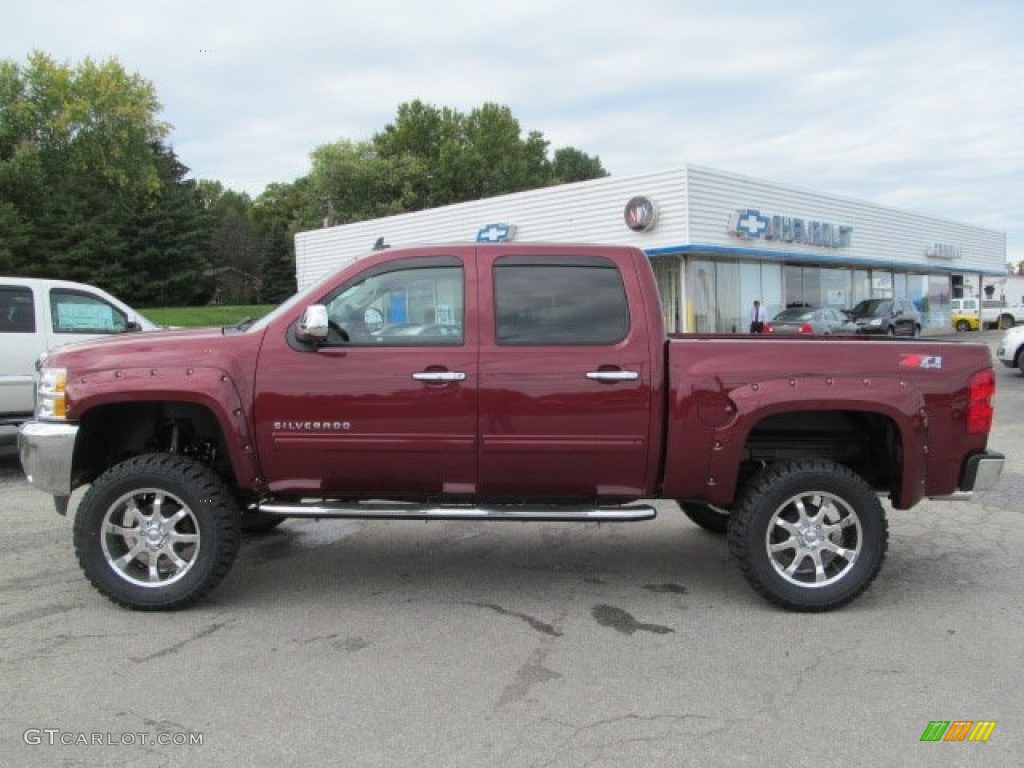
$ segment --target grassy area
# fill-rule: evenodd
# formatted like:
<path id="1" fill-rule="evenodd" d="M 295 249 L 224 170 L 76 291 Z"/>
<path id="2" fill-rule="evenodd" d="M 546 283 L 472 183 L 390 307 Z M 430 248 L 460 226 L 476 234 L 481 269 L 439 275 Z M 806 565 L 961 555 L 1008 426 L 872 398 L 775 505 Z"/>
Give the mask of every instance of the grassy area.
<path id="1" fill-rule="evenodd" d="M 215 326 L 222 326 L 236 323 L 248 316 L 257 319 L 272 310 L 274 305 L 243 305 L 237 306 L 211 305 L 213 306 L 150 308 L 140 310 L 143 315 L 158 325 L 190 327 Z"/>

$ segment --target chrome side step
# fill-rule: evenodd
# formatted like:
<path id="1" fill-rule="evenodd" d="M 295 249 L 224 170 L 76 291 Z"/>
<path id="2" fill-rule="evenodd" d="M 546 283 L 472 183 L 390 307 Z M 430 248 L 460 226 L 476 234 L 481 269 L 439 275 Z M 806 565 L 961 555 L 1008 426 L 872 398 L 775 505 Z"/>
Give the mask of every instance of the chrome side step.
<path id="1" fill-rule="evenodd" d="M 652 506 L 643 504 L 607 507 L 543 505 L 500 505 L 485 507 L 470 505 L 437 505 L 379 501 L 349 502 L 318 501 L 314 502 L 284 502 L 268 501 L 255 507 L 261 512 L 289 517 L 415 520 L 452 520 L 583 522 L 629 522 L 655 519 L 657 510 Z"/>

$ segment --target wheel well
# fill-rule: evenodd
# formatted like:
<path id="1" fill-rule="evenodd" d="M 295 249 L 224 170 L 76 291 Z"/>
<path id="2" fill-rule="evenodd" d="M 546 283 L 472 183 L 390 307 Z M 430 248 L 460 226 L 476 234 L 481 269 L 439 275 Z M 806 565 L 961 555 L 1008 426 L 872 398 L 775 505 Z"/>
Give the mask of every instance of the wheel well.
<path id="1" fill-rule="evenodd" d="M 845 465 L 862 477 L 876 490 L 892 492 L 897 487 L 902 459 L 899 429 L 893 420 L 881 414 L 858 411 L 835 410 L 831 411 L 803 411 L 772 415 L 759 422 L 750 433 L 744 451 L 741 482 L 761 469 L 765 464 L 807 458 L 824 458 Z"/>
<path id="2" fill-rule="evenodd" d="M 222 432 L 215 416 L 207 407 L 192 403 L 158 401 L 154 402 L 112 404 L 97 407 L 87 412 L 80 422 L 73 464 L 74 485 L 80 485 L 90 482 L 108 468 L 135 455 L 158 452 L 189 456 L 211 467 L 230 484 L 234 484 L 234 475 Z"/>

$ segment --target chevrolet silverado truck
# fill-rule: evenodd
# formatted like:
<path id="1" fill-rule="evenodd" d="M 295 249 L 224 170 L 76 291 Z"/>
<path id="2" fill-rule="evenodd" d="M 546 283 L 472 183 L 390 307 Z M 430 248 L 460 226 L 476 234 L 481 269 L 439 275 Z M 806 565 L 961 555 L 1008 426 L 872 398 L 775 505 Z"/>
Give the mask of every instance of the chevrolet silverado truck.
<path id="1" fill-rule="evenodd" d="M 964 498 L 997 482 L 1005 457 L 987 449 L 995 382 L 990 353 L 984 345 L 924 340 L 666 334 L 653 272 L 643 251 L 625 247 L 503 243 L 420 247 L 371 253 L 297 295 L 260 320 L 223 328 L 146 333 L 58 349 L 41 358 L 35 419 L 19 428 L 20 456 L 29 482 L 54 496 L 58 511 L 66 515 L 73 490 L 89 485 L 77 501 L 73 525 L 74 552 L 95 589 L 123 607 L 146 610 L 184 608 L 206 595 L 231 569 L 244 531 L 266 532 L 288 517 L 471 521 L 640 521 L 655 517 L 652 499 L 672 499 L 698 525 L 723 535 L 748 582 L 766 599 L 788 609 L 819 612 L 846 604 L 869 586 L 883 563 L 889 533 L 881 496 L 898 511 L 929 497 Z"/>

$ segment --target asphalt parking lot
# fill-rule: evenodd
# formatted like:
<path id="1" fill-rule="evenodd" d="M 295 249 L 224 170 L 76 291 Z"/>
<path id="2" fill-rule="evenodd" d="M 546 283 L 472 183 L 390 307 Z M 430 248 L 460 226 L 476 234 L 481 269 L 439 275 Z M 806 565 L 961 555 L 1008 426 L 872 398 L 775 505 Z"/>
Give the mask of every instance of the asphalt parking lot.
<path id="1" fill-rule="evenodd" d="M 890 512 L 891 541 L 886 564 L 871 590 L 846 609 L 823 615 L 795 615 L 772 608 L 747 587 L 721 539 L 696 527 L 667 503 L 654 522 L 614 525 L 290 521 L 269 536 L 248 538 L 227 580 L 200 606 L 177 614 L 141 614 L 119 609 L 92 590 L 79 571 L 71 545 L 71 522 L 53 512 L 48 497 L 27 486 L 11 453 L 0 459 L 4 530 L 0 537 L 0 764 L 7 766 L 193 765 L 488 766 L 579 768 L 586 766 L 1020 766 L 1024 748 L 1024 581 L 1021 577 L 1024 521 L 1024 377 L 999 365 L 996 423 L 990 444 L 1010 459 L 1000 487 L 969 502 L 925 502 L 909 512 Z M 996 721 L 987 743 L 923 743 L 923 732 L 934 721 Z M 994 346 L 998 333 L 974 334 Z"/>

